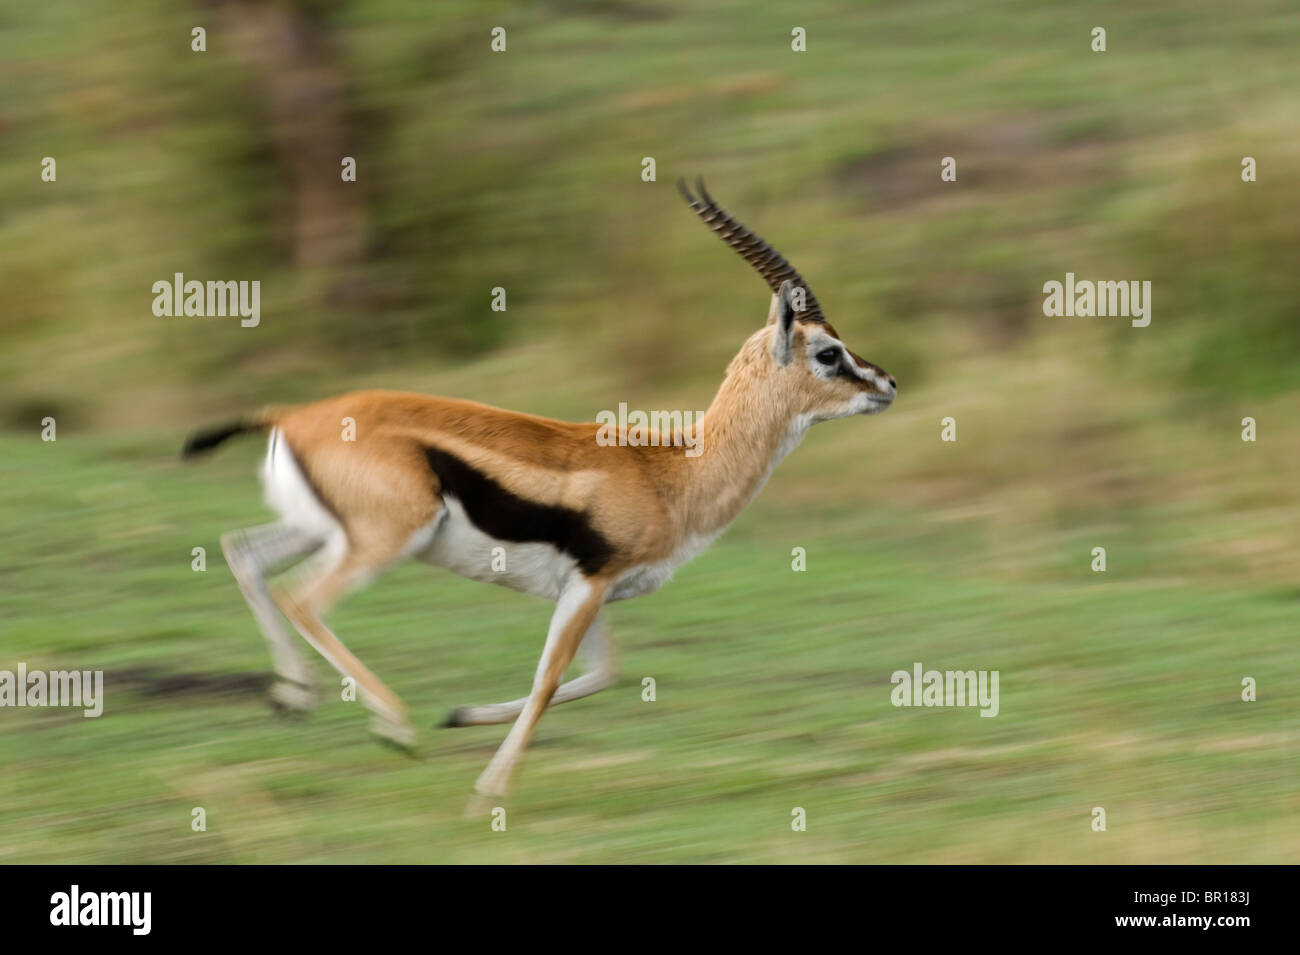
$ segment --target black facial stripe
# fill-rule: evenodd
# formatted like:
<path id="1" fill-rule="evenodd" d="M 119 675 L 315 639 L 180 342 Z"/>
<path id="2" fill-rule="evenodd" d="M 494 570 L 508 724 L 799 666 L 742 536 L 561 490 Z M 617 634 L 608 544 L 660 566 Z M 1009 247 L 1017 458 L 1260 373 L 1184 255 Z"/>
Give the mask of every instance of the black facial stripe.
<path id="1" fill-rule="evenodd" d="M 484 533 L 499 539 L 522 543 L 535 542 L 548 543 L 574 558 L 584 574 L 591 575 L 602 569 L 612 556 L 612 546 L 592 525 L 586 513 L 558 506 L 540 504 L 515 495 L 484 474 L 453 455 L 434 447 L 425 447 L 425 452 L 429 465 L 440 481 L 443 491 L 459 500 L 472 523 Z"/>

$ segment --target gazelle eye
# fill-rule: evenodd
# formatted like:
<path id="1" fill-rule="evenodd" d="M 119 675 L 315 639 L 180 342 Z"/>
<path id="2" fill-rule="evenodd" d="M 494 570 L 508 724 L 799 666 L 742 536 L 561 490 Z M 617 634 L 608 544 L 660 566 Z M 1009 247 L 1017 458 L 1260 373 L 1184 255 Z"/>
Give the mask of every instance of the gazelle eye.
<path id="1" fill-rule="evenodd" d="M 816 354 L 816 360 L 820 363 L 827 366 L 832 366 L 837 364 L 839 360 L 839 353 L 837 348 L 827 348 Z"/>

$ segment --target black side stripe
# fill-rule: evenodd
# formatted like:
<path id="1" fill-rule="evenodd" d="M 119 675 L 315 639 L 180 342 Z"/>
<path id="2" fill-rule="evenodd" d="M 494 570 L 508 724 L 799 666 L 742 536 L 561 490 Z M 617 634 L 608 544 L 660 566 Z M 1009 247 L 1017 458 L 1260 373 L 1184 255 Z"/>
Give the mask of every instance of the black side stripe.
<path id="1" fill-rule="evenodd" d="M 499 539 L 521 543 L 538 542 L 551 544 L 574 559 L 584 574 L 591 575 L 602 569 L 612 557 L 613 549 L 607 540 L 592 525 L 587 513 L 563 507 L 540 504 L 515 495 L 483 473 L 452 454 L 433 447 L 425 447 L 425 453 L 431 468 L 440 481 L 442 490 L 459 501 L 473 524 L 485 534 Z"/>

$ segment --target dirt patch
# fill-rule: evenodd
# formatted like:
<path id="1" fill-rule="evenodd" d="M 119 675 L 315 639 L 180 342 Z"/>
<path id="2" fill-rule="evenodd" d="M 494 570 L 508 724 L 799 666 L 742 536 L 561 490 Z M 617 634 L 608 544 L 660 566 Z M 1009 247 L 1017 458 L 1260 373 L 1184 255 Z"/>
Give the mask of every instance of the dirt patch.
<path id="1" fill-rule="evenodd" d="M 224 698 L 234 696 L 261 696 L 266 694 L 273 679 L 269 672 L 232 673 L 215 673 L 174 671 L 152 666 L 105 669 L 105 692 L 130 691 L 152 698 Z"/>

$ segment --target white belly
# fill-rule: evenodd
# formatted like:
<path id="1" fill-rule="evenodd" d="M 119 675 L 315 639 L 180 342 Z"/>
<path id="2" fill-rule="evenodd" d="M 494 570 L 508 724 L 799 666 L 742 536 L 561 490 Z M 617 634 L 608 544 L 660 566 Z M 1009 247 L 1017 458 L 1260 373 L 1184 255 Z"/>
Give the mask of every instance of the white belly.
<path id="1" fill-rule="evenodd" d="M 614 600 L 628 599 L 657 591 L 671 578 L 676 569 L 706 549 L 721 531 L 705 535 L 697 535 L 689 538 L 664 560 L 631 568 L 619 577 L 612 590 L 609 599 Z"/>
<path id="2" fill-rule="evenodd" d="M 556 600 L 578 572 L 577 563 L 572 557 L 549 544 L 512 542 L 487 535 L 470 521 L 461 504 L 455 497 L 443 494 L 444 507 L 437 520 L 414 537 L 408 552 L 416 559 L 451 571 L 469 579 L 496 584 L 549 600 Z M 670 580 L 676 568 L 702 552 L 719 534 L 715 533 L 691 537 L 666 559 L 631 568 L 620 576 L 610 592 L 609 600 L 629 599 L 656 591 Z"/>
<path id="3" fill-rule="evenodd" d="M 550 600 L 556 600 L 576 571 L 577 563 L 570 556 L 546 543 L 524 543 L 502 540 L 485 534 L 470 521 L 459 501 L 452 496 L 443 494 L 444 509 L 436 522 L 416 537 L 412 555 L 422 561 L 444 568 L 469 579 L 496 584 Z"/>

